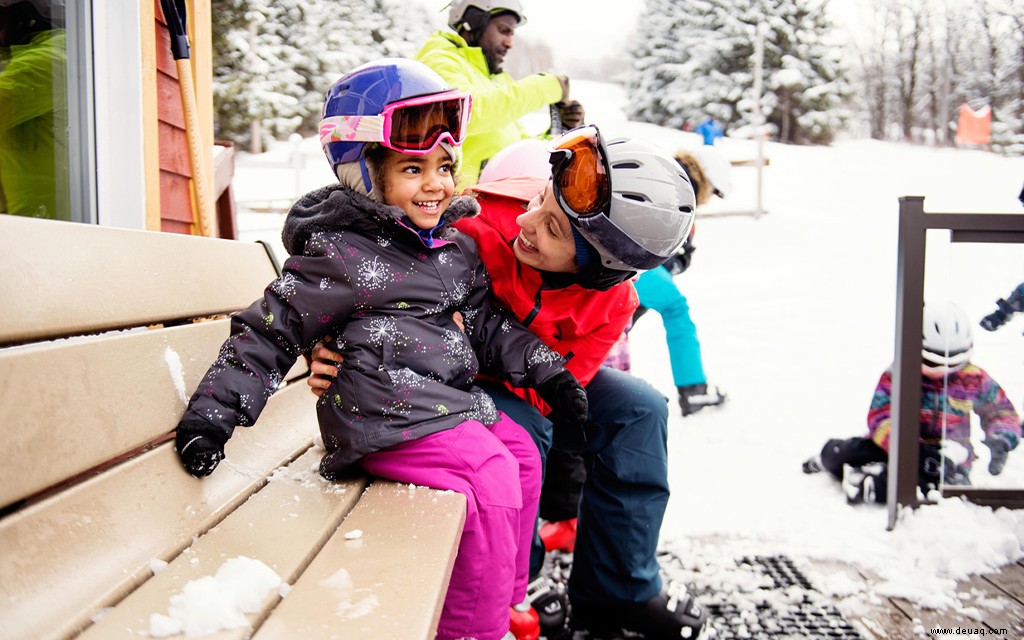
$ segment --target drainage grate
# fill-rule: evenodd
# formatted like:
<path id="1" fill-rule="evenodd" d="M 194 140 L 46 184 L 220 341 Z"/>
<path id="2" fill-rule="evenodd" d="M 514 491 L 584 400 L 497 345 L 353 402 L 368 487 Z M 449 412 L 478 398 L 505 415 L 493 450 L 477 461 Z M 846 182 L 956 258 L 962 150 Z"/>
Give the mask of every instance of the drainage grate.
<path id="1" fill-rule="evenodd" d="M 817 591 L 787 556 L 748 556 L 737 561 L 737 570 L 766 576 L 772 584 L 763 586 L 751 593 L 715 593 L 699 584 L 695 585 L 700 600 L 708 608 L 710 625 L 716 630 L 715 640 L 777 640 L 781 638 L 836 640 L 864 640 L 862 636 L 824 595 Z"/>
<path id="2" fill-rule="evenodd" d="M 721 563 L 725 566 L 703 564 L 699 569 L 687 571 L 679 557 L 668 551 L 661 551 L 658 558 L 669 577 L 691 585 L 698 597 L 698 602 L 708 610 L 709 625 L 702 637 L 715 640 L 864 640 L 863 636 L 851 625 L 825 595 L 817 591 L 789 557 L 783 555 L 751 556 Z M 544 573 L 564 587 L 571 569 L 572 555 L 559 552 L 547 554 Z M 584 634 L 577 633 L 572 640 L 592 640 Z M 631 636 L 606 640 L 639 640 L 641 636 Z"/>

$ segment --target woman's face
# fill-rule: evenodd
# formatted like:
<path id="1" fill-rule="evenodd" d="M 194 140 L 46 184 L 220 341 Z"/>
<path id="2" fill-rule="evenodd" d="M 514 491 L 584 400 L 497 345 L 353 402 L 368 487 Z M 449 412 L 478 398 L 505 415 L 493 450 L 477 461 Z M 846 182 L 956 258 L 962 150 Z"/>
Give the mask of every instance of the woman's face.
<path id="1" fill-rule="evenodd" d="M 552 272 L 573 273 L 577 271 L 575 242 L 570 227 L 570 222 L 558 204 L 549 181 L 543 192 L 530 201 L 525 212 L 517 217 L 517 223 L 522 230 L 513 243 L 513 250 L 516 257 L 521 263 L 539 270 Z"/>
<path id="2" fill-rule="evenodd" d="M 383 163 L 384 200 L 387 204 L 401 208 L 418 228 L 426 230 L 436 227 L 443 213 L 451 202 L 454 191 L 454 178 L 452 172 L 452 161 L 446 151 L 439 145 L 427 155 L 415 156 L 389 151 Z"/>

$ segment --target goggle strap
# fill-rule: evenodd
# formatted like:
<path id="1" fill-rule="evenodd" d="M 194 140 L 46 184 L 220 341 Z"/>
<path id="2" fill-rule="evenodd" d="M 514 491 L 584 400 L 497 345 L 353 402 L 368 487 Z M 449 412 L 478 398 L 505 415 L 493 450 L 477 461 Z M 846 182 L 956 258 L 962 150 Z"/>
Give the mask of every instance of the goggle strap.
<path id="1" fill-rule="evenodd" d="M 379 142 L 383 141 L 385 117 L 379 115 L 371 116 L 349 115 L 323 117 L 319 125 L 319 133 L 321 145 L 325 145 L 333 142 Z"/>

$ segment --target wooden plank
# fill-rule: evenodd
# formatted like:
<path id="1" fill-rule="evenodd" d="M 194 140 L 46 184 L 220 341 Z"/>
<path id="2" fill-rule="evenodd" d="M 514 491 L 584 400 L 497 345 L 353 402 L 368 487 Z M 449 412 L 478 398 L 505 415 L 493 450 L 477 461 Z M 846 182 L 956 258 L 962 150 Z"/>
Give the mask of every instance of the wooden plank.
<path id="1" fill-rule="evenodd" d="M 180 89 L 177 78 L 162 72 L 157 72 L 157 87 L 159 99 L 158 108 L 158 115 L 161 126 L 165 126 L 184 133 L 185 127 L 185 118 Z"/>
<path id="2" fill-rule="evenodd" d="M 205 532 L 265 483 L 268 472 L 308 449 L 317 424 L 314 405 L 304 385 L 293 385 L 275 395 L 254 428 L 239 430 L 226 447 L 228 457 L 211 477 L 201 480 L 190 477 L 183 469 L 170 442 L 60 493 L 0 520 L 0 608 L 0 636 L 6 640 L 64 638 L 88 626 L 91 615 L 119 600 L 151 575 L 151 559 L 171 560 L 192 542 L 193 536 Z"/>
<path id="3" fill-rule="evenodd" d="M 975 621 L 969 628 L 975 629 L 982 628 L 982 624 L 993 630 L 1004 630 L 1009 634 L 1005 637 L 1024 638 L 1024 605 L 1013 599 L 1010 595 L 984 576 L 975 576 L 967 580 L 958 582 L 957 591 L 966 605 L 976 607 L 981 616 L 981 621 Z"/>
<path id="4" fill-rule="evenodd" d="M 47 460 L 46 464 L 0 465 L 0 505 L 5 505 L 53 485 L 146 444 L 174 430 L 188 400 L 230 333 L 227 319 L 172 328 L 108 334 L 75 342 L 40 343 L 0 351 L 0 423 L 7 427 L 0 431 L 0 448 L 17 460 Z M 54 376 L 55 362 L 62 374 Z"/>
<path id="5" fill-rule="evenodd" d="M 465 518 L 465 499 L 461 494 L 414 487 L 376 480 L 292 589 L 254 636 L 255 640 L 351 638 L 402 640 L 432 640 L 435 632 Z M 361 537 L 348 540 L 344 534 L 361 531 Z"/>
<path id="6" fill-rule="evenodd" d="M 158 323 L 168 319 L 204 316 L 245 308 L 263 294 L 264 287 L 276 277 L 273 265 L 261 244 L 113 228 L 11 216 L 0 216 L 0 255 L 4 255 L 5 277 L 0 283 L 0 300 L 4 300 L 4 317 L 0 325 L 0 345 Z M 61 247 L 59 251 L 40 252 L 39 247 Z"/>
<path id="7" fill-rule="evenodd" d="M 81 636 L 79 640 L 135 640 L 148 634 L 151 613 L 167 615 L 170 598 L 181 591 L 188 582 L 214 574 L 225 560 L 241 556 L 261 561 L 276 572 L 286 584 L 293 582 L 327 541 L 362 494 L 367 484 L 365 477 L 332 484 L 321 478 L 316 470 L 323 450 L 311 449 L 282 471 L 275 474 L 274 479 L 161 571 L 126 598 Z M 249 626 L 206 636 L 212 640 L 245 639 L 280 600 L 279 592 L 273 592 L 264 602 L 260 612 L 248 615 Z"/>
<path id="8" fill-rule="evenodd" d="M 6 506 L 156 440 L 173 431 L 189 399 L 228 336 L 231 322 L 224 319 L 169 328 L 113 333 L 77 341 L 35 344 L 0 350 L 0 423 L 8 427 L 0 431 L 0 448 L 16 460 L 47 460 L 46 464 L 0 465 L 0 506 Z M 304 360 L 300 359 L 286 377 L 289 381 L 308 372 Z M 63 375 L 53 375 L 56 362 Z M 40 380 L 47 380 L 45 389 L 40 388 Z"/>
<path id="9" fill-rule="evenodd" d="M 164 223 L 175 223 L 188 226 L 186 233 L 191 234 L 192 224 L 192 210 L 189 202 L 192 196 L 192 188 L 190 178 L 167 171 L 161 169 L 160 174 L 161 218 Z"/>
<path id="10" fill-rule="evenodd" d="M 811 561 L 806 572 L 808 578 L 821 592 L 828 592 L 823 586 L 840 574 L 853 588 L 853 606 L 844 606 L 842 599 L 836 602 L 837 607 L 848 621 L 868 640 L 902 639 L 914 637 L 914 623 L 903 611 L 896 607 L 886 598 L 880 598 L 871 593 L 871 586 L 878 580 L 846 562 L 816 559 Z"/>
<path id="11" fill-rule="evenodd" d="M 929 632 L 933 629 L 941 628 L 952 629 L 976 629 L 982 626 L 981 622 L 971 617 L 966 613 L 961 611 L 926 609 L 920 607 L 902 598 L 890 598 L 893 605 L 902 611 L 909 617 L 919 622 L 920 626 Z M 945 636 L 939 634 L 932 634 L 927 637 L 941 638 Z"/>
<path id="12" fill-rule="evenodd" d="M 983 576 L 990 582 L 1002 590 L 1007 594 L 1018 602 L 1024 604 L 1024 566 L 1019 562 L 1015 563 L 1011 563 L 1000 568 L 999 572 Z"/>
<path id="13" fill-rule="evenodd" d="M 190 178 L 192 173 L 188 149 L 188 140 L 186 131 L 162 121 L 159 126 L 160 132 L 160 168 L 162 172 Z"/>

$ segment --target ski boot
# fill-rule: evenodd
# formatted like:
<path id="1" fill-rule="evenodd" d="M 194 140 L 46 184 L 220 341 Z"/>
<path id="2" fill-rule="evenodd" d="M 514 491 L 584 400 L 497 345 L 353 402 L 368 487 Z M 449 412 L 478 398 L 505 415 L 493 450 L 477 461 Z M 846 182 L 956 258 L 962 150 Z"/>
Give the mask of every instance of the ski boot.
<path id="1" fill-rule="evenodd" d="M 705 629 L 707 614 L 683 585 L 675 583 L 647 602 L 594 605 L 572 602 L 572 613 L 571 626 L 573 630 L 586 632 L 591 639 L 618 638 L 629 632 L 642 634 L 646 640 L 699 640 Z"/>
<path id="2" fill-rule="evenodd" d="M 510 607 L 510 627 L 509 634 L 512 636 L 512 640 L 538 640 L 541 632 L 538 615 L 528 600 L 520 604 Z"/>
<path id="3" fill-rule="evenodd" d="M 538 617 L 541 636 L 549 640 L 557 640 L 563 638 L 566 634 L 566 627 L 568 599 L 563 587 L 561 588 L 549 578 L 543 575 L 535 578 L 529 583 L 527 590 L 527 601 L 532 607 Z"/>
<path id="4" fill-rule="evenodd" d="M 681 386 L 677 387 L 679 398 L 679 402 L 682 414 L 685 417 L 693 414 L 708 406 L 715 406 L 723 404 L 726 399 L 726 395 L 720 392 L 717 387 L 710 387 L 705 383 L 700 383 L 691 385 Z"/>
<path id="5" fill-rule="evenodd" d="M 874 503 L 885 502 L 885 494 L 886 488 L 884 484 L 887 480 L 885 473 L 886 469 L 885 463 L 876 462 L 857 467 L 847 464 L 843 466 L 842 486 L 847 498 L 848 504 Z"/>
<path id="6" fill-rule="evenodd" d="M 809 458 L 802 463 L 802 469 L 805 474 L 811 474 L 820 472 L 824 469 L 820 455 L 816 455 L 810 458 Z"/>
<path id="7" fill-rule="evenodd" d="M 573 518 L 568 520 L 552 522 L 546 522 L 539 527 L 539 535 L 544 545 L 546 551 L 560 550 L 572 553 L 575 545 L 577 526 L 577 519 Z"/>

